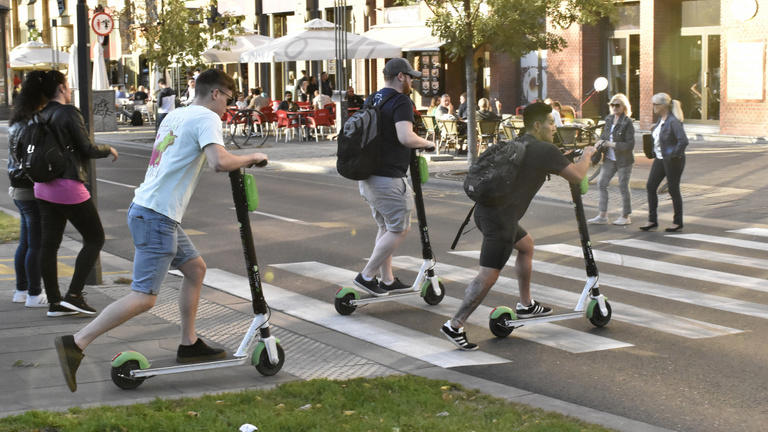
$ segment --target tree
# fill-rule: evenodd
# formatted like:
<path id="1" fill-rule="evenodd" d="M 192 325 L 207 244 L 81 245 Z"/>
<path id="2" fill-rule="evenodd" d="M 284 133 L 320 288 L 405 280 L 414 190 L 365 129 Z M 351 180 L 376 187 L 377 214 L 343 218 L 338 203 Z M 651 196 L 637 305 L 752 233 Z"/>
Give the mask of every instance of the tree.
<path id="1" fill-rule="evenodd" d="M 475 87 L 477 79 L 473 65 L 473 57 L 477 48 L 487 44 L 493 49 L 505 52 L 515 59 L 531 51 L 541 49 L 557 51 L 568 45 L 565 40 L 557 31 L 565 29 L 575 23 L 590 24 L 614 10 L 613 0 L 424 0 L 434 16 L 426 21 L 433 34 L 446 42 L 443 47 L 450 58 L 455 59 L 463 56 L 467 84 L 466 91 L 468 104 L 474 104 L 476 100 Z M 475 109 L 467 109 L 467 134 L 469 147 L 468 164 L 474 163 L 478 153 Z"/>
<path id="2" fill-rule="evenodd" d="M 142 35 L 134 41 L 134 49 L 142 50 L 147 60 L 159 69 L 164 70 L 173 65 L 186 66 L 195 66 L 200 64 L 201 55 L 208 47 L 211 41 L 220 43 L 233 41 L 232 36 L 242 33 L 243 29 L 240 25 L 245 17 L 240 16 L 218 15 L 215 1 L 210 4 L 209 8 L 187 8 L 184 0 L 164 0 L 159 11 L 155 0 L 147 0 L 143 2 L 126 2 L 129 12 Z"/>

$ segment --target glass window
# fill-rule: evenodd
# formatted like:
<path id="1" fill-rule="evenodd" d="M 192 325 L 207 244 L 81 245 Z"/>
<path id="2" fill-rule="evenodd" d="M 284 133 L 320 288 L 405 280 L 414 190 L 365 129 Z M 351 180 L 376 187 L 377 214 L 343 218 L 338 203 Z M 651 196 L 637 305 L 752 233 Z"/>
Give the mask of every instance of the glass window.
<path id="1" fill-rule="evenodd" d="M 720 26 L 720 0 L 682 0 L 682 27 Z"/>
<path id="2" fill-rule="evenodd" d="M 615 30 L 632 30 L 640 28 L 640 6 L 639 2 L 624 2 L 626 3 L 617 4 L 616 7 L 617 12 L 615 20 L 613 23 Z"/>

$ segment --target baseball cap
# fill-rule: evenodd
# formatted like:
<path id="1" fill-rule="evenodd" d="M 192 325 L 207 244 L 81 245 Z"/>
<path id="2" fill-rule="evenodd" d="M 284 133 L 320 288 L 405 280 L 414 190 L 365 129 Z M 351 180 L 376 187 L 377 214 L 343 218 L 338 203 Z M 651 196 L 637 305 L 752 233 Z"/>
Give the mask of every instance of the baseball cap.
<path id="1" fill-rule="evenodd" d="M 422 73 L 413 69 L 408 61 L 404 58 L 391 58 L 385 65 L 383 70 L 383 74 L 387 76 L 394 76 L 401 72 L 410 76 L 413 78 L 421 78 Z"/>

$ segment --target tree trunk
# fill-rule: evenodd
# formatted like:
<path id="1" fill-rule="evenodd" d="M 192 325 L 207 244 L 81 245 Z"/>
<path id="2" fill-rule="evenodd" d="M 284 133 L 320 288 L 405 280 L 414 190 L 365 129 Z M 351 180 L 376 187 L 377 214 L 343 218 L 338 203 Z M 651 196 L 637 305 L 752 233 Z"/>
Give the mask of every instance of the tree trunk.
<path id="1" fill-rule="evenodd" d="M 465 72 L 467 87 L 466 86 L 467 122 L 467 145 L 468 149 L 467 156 L 468 166 L 472 165 L 476 159 L 478 154 L 477 141 L 476 102 L 477 103 L 475 91 L 476 76 L 473 63 L 474 58 L 473 37 L 474 31 L 471 18 L 472 12 L 470 4 L 470 0 L 464 0 L 464 6 L 466 35 L 468 39 L 465 46 L 464 51 Z"/>
<path id="2" fill-rule="evenodd" d="M 478 156 L 477 135 L 476 106 L 476 91 L 475 87 L 476 81 L 476 77 L 473 63 L 474 49 L 469 43 L 464 52 L 466 83 L 467 81 L 466 92 L 467 116 L 466 120 L 467 130 L 467 141 L 468 149 L 467 156 L 468 166 L 472 165 Z"/>

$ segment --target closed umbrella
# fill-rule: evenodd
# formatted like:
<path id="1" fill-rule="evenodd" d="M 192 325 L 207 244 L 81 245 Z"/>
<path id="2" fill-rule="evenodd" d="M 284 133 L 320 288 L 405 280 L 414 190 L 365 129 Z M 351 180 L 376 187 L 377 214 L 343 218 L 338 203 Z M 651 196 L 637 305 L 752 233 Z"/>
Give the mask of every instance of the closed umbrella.
<path id="1" fill-rule="evenodd" d="M 304 31 L 280 37 L 265 45 L 247 51 L 241 55 L 240 60 L 244 63 L 254 62 L 259 63 L 310 60 L 332 60 L 337 58 L 335 24 L 321 19 L 313 19 L 306 23 Z M 353 33 L 347 32 L 347 58 L 351 59 L 400 57 L 402 53 L 401 48 L 384 42 L 378 41 Z"/>
<path id="2" fill-rule="evenodd" d="M 220 43 L 212 42 L 207 50 L 201 54 L 207 62 L 224 64 L 229 63 L 240 63 L 240 57 L 244 52 L 258 48 L 268 43 L 274 39 L 270 37 L 257 34 L 249 34 L 245 35 L 233 36 L 234 41 L 230 42 L 224 42 Z"/>
<path id="3" fill-rule="evenodd" d="M 71 52 L 69 55 L 69 59 L 67 67 L 67 76 L 69 87 L 74 90 L 74 89 L 78 89 L 78 80 L 77 57 L 77 45 L 73 44 L 71 47 Z"/>
<path id="4" fill-rule="evenodd" d="M 9 57 L 10 63 L 12 69 L 41 70 L 49 69 L 67 64 L 69 60 L 69 54 L 56 50 L 49 46 L 41 42 L 35 41 L 29 41 L 18 46 L 11 50 Z"/>
<path id="5" fill-rule="evenodd" d="M 96 49 L 96 57 L 94 61 L 92 79 L 92 90 L 109 90 L 110 88 L 105 62 L 103 47 L 102 43 L 98 43 Z"/>

